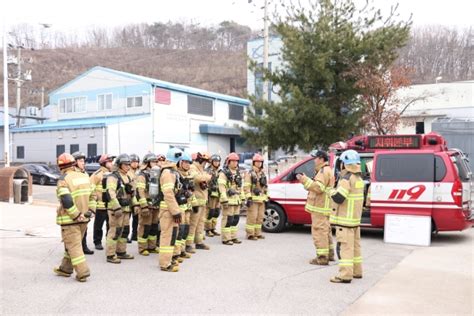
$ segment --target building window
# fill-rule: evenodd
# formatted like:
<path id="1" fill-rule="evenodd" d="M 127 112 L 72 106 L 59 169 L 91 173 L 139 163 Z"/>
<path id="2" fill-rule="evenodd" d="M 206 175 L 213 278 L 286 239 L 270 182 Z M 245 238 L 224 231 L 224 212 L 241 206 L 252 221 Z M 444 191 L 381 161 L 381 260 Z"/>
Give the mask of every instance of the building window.
<path id="1" fill-rule="evenodd" d="M 92 157 L 97 156 L 97 144 L 88 144 L 87 147 L 87 155 L 88 157 Z"/>
<path id="2" fill-rule="evenodd" d="M 17 151 L 17 159 L 24 159 L 25 157 L 25 151 L 24 146 L 18 146 L 16 147 Z"/>
<path id="3" fill-rule="evenodd" d="M 112 94 L 101 94 L 103 95 L 98 95 L 97 101 L 98 103 L 98 110 L 101 111 L 105 110 L 112 109 Z"/>
<path id="4" fill-rule="evenodd" d="M 70 152 L 71 154 L 75 152 L 79 151 L 79 144 L 71 144 L 70 147 Z"/>
<path id="5" fill-rule="evenodd" d="M 85 97 L 74 97 L 76 98 L 72 98 L 60 99 L 59 104 L 59 112 L 62 113 L 86 112 L 86 106 L 87 98 Z"/>
<path id="6" fill-rule="evenodd" d="M 128 108 L 137 107 L 141 107 L 143 104 L 142 96 L 138 96 L 140 97 L 127 97 L 127 106 Z"/>
<path id="7" fill-rule="evenodd" d="M 211 99 L 204 98 L 188 95 L 187 100 L 188 98 L 188 114 L 195 114 L 204 116 L 208 116 L 212 117 L 213 115 L 213 100 Z"/>
<path id="8" fill-rule="evenodd" d="M 229 103 L 229 119 L 234 120 L 243 121 L 244 119 L 244 107 L 240 105 L 234 104 Z"/>
<path id="9" fill-rule="evenodd" d="M 260 71 L 256 71 L 255 74 L 255 95 L 257 99 L 261 99 L 263 95 L 263 82 L 264 84 L 263 77 L 263 73 Z M 272 89 L 272 83 L 267 81 L 268 85 L 267 93 L 268 95 L 268 101 L 270 102 L 272 98 L 271 99 Z M 271 69 L 272 65 L 270 61 L 268 64 L 268 70 L 271 71 Z M 258 67 L 262 67 L 264 63 L 260 63 L 259 62 Z"/>
<path id="10" fill-rule="evenodd" d="M 56 157 L 58 157 L 63 153 L 65 152 L 65 145 L 56 145 Z"/>
<path id="11" fill-rule="evenodd" d="M 425 126 L 424 122 L 416 122 L 416 134 L 424 134 L 425 132 Z"/>

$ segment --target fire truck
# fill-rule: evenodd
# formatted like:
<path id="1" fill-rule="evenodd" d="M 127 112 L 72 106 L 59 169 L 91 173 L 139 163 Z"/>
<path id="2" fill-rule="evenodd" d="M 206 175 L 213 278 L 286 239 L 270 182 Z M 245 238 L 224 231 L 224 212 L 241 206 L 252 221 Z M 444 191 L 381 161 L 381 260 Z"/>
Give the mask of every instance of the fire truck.
<path id="1" fill-rule="evenodd" d="M 347 141 L 332 144 L 329 149 L 330 157 L 330 164 L 334 171 L 337 182 L 339 172 L 340 162 L 338 158 L 343 151 L 353 149 L 360 153 L 362 176 L 365 183 L 364 205 L 361 222 L 361 227 L 384 228 L 385 214 L 422 215 L 432 217 L 432 231 L 461 231 L 473 225 L 474 215 L 474 186 L 467 156 L 459 149 L 448 149 L 445 139 L 440 134 L 430 133 L 429 134 L 368 136 L 356 136 Z M 311 224 L 311 215 L 303 209 L 306 202 L 307 192 L 296 179 L 296 174 L 303 173 L 310 177 L 314 176 L 314 159 L 310 156 L 294 165 L 270 181 L 269 186 L 270 199 L 265 213 L 263 229 L 268 232 L 281 232 L 290 224 Z"/>

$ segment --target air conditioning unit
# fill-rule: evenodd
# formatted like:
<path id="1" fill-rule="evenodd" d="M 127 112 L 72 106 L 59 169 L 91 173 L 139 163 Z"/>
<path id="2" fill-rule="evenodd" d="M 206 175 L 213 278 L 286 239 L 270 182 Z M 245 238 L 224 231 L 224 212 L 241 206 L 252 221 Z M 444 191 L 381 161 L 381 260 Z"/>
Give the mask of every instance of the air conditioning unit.
<path id="1" fill-rule="evenodd" d="M 38 108 L 33 106 L 29 106 L 29 108 L 28 106 L 26 112 L 28 116 L 38 116 Z"/>

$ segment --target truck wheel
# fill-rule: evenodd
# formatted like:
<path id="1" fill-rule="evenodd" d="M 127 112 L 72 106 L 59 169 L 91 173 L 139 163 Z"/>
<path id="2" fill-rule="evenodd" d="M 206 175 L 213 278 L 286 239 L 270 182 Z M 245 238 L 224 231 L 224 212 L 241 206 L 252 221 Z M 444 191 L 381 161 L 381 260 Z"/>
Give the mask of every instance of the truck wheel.
<path id="1" fill-rule="evenodd" d="M 264 213 L 263 224 L 262 229 L 266 232 L 273 233 L 277 233 L 282 232 L 286 227 L 287 219 L 285 213 L 281 207 L 273 203 L 269 203 L 266 208 Z"/>

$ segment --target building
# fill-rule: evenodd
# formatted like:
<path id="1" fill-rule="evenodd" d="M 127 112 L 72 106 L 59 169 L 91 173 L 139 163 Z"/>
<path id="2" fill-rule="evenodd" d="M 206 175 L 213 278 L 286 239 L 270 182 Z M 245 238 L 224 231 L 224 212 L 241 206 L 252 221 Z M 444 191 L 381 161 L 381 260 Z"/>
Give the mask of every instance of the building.
<path id="1" fill-rule="evenodd" d="M 428 133 L 432 131 L 432 124 L 441 119 L 445 121 L 451 119 L 463 120 L 468 119 L 474 119 L 474 81 L 459 81 L 461 82 L 441 83 L 413 85 L 397 92 L 397 98 L 401 100 L 400 113 L 401 111 L 401 122 L 397 132 L 401 134 Z"/>
<path id="2" fill-rule="evenodd" d="M 241 152 L 249 150 L 241 136 L 241 127 L 245 127 L 245 107 L 249 105 L 249 100 L 167 82 L 101 67 L 94 67 L 49 94 L 49 107 L 50 119 L 42 124 L 30 125 L 11 129 L 13 162 L 41 162 L 54 163 L 58 154 L 65 152 L 83 151 L 88 157 L 106 153 L 136 153 L 141 156 L 148 152 L 165 153 L 171 145 L 192 151 L 206 151 L 224 156 L 231 151 Z"/>

